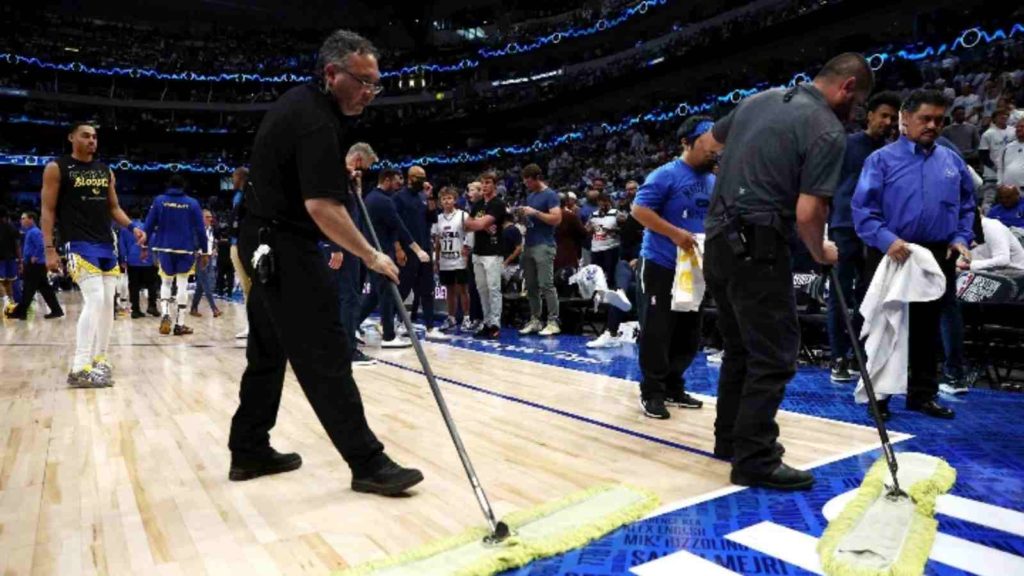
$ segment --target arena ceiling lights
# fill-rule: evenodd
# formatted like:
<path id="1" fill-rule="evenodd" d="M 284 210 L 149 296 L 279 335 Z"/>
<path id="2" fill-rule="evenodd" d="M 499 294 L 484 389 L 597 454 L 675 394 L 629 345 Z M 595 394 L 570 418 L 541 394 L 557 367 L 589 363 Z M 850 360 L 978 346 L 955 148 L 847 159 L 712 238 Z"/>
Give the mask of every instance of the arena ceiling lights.
<path id="1" fill-rule="evenodd" d="M 398 161 L 381 160 L 375 168 L 403 168 L 413 165 L 451 165 L 473 163 L 509 156 L 523 155 L 555 148 L 567 142 L 583 140 L 595 124 L 545 140 L 537 140 L 530 144 L 501 146 L 480 151 L 426 156 Z M 690 115 L 707 111 L 717 103 L 735 103 L 752 94 L 775 87 L 789 87 L 812 80 L 805 72 L 797 72 L 785 85 L 774 86 L 766 82 L 751 88 L 737 88 L 719 96 L 712 97 L 702 104 L 694 105 L 684 102 L 669 110 L 655 110 L 639 115 L 626 118 L 615 124 L 597 123 L 604 131 L 610 133 L 620 132 L 641 123 L 659 123 L 679 120 Z M 962 31 L 952 43 L 926 47 L 908 47 L 894 52 L 876 53 L 867 57 L 869 63 L 876 71 L 890 61 L 901 60 L 915 61 L 940 55 L 958 49 L 969 49 L 983 42 L 987 44 L 1024 34 L 1024 24 L 1015 23 L 1008 32 L 1001 28 L 990 33 L 978 26 Z M 134 163 L 121 159 L 108 164 L 116 170 L 151 172 L 160 171 L 229 174 L 234 168 L 224 163 L 209 164 L 193 163 Z M 29 166 L 43 166 L 54 158 L 45 156 L 0 154 L 0 165 Z M 11 55 L 0 54 L 0 60 Z"/>
<path id="2" fill-rule="evenodd" d="M 35 57 L 8 53 L 0 53 L 0 58 L 11 64 L 24 65 L 50 70 L 107 76 L 113 76 L 171 81 L 287 83 L 292 84 L 303 83 L 311 80 L 311 76 L 286 73 L 275 75 L 264 75 L 257 73 L 229 73 L 209 74 L 197 72 L 183 72 L 169 73 L 147 68 L 127 67 L 108 67 L 90 66 L 77 62 L 64 63 L 48 62 Z M 671 0 L 644 0 L 639 4 L 624 10 L 616 17 L 607 19 L 603 18 L 586 27 L 570 27 L 547 35 L 528 43 L 512 42 L 499 49 L 482 48 L 478 50 L 478 57 L 483 60 L 531 52 L 550 45 L 559 44 L 562 40 L 590 36 L 615 28 L 636 17 L 646 14 L 650 9 L 667 4 Z M 396 70 L 386 70 L 381 72 L 381 78 L 400 77 L 411 74 L 434 73 L 450 73 L 479 67 L 480 60 L 465 58 L 454 64 L 425 63 L 406 66 Z"/>

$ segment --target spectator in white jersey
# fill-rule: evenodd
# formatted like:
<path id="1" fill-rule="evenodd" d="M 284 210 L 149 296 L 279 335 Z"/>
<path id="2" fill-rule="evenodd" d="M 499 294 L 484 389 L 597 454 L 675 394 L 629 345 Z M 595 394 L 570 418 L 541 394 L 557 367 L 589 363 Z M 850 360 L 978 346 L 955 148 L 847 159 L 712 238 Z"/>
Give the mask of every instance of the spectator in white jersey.
<path id="1" fill-rule="evenodd" d="M 439 214 L 431 232 L 434 239 L 435 269 L 439 276 L 441 285 L 446 289 L 447 318 L 441 326 L 441 330 L 450 331 L 459 326 L 456 316 L 457 308 L 460 303 L 464 316 L 463 325 L 468 328 L 470 303 L 468 288 L 468 264 L 470 248 L 466 241 L 467 237 L 465 222 L 467 215 L 464 211 L 455 207 L 457 194 L 451 187 L 444 187 L 439 194 L 442 210 Z"/>

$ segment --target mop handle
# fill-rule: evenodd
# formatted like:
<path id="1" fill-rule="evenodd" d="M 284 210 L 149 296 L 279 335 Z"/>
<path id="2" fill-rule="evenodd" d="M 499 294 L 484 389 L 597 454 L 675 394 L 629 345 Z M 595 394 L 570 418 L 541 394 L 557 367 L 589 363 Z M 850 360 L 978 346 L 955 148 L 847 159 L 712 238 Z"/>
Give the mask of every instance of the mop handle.
<path id="1" fill-rule="evenodd" d="M 421 344 L 416 336 L 413 324 L 399 292 L 397 285 L 385 278 L 388 282 L 390 293 L 396 303 L 396 307 L 407 330 L 412 344 L 461 461 L 482 512 L 493 533 L 498 530 L 498 523 L 489 500 L 477 475 L 457 429 Z M 353 192 L 356 198 L 374 245 L 378 251 L 383 251 L 368 211 L 360 193 Z M 433 305 L 432 301 L 423 305 Z"/>
<path id="2" fill-rule="evenodd" d="M 868 372 L 865 357 L 860 343 L 859 336 L 855 331 L 852 319 L 842 290 L 837 271 L 834 266 L 830 268 L 831 288 L 836 294 L 844 321 L 845 327 L 849 335 L 855 357 L 861 372 L 872 415 L 878 431 L 883 451 L 893 482 L 894 492 L 901 492 L 897 476 L 898 464 L 883 420 L 880 412 L 872 381 Z"/>

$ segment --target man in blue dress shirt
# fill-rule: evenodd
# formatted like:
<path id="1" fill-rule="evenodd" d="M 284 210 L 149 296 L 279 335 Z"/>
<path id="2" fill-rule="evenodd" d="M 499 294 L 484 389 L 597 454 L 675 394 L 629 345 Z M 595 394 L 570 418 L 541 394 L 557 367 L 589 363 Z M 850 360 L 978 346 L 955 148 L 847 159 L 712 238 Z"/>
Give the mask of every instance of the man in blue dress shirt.
<path id="1" fill-rule="evenodd" d="M 937 387 L 935 335 L 939 333 L 942 308 L 948 299 L 955 298 L 956 286 L 955 262 L 959 255 L 970 258 L 968 246 L 973 237 L 972 227 L 976 208 L 973 179 L 962 158 L 948 148 L 934 144 L 941 130 L 948 102 L 941 92 L 919 89 L 906 98 L 901 111 L 901 122 L 905 131 L 899 139 L 869 156 L 862 171 L 852 202 L 854 225 L 859 236 L 868 247 L 868 269 L 874 271 L 885 254 L 900 264 L 910 257 L 909 243 L 919 244 L 931 252 L 946 276 L 947 284 L 944 298 L 930 302 L 910 303 L 909 372 L 907 408 L 940 418 L 954 418 L 954 412 L 936 402 Z M 888 398 L 882 402 L 883 417 L 888 417 Z"/>

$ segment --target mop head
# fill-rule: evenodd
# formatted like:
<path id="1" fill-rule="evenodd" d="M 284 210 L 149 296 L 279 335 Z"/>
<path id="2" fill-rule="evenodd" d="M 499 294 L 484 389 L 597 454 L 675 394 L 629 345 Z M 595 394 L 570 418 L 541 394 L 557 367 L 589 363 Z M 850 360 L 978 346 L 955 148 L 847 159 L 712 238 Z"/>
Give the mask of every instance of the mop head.
<path id="1" fill-rule="evenodd" d="M 936 498 L 950 490 L 955 482 L 956 471 L 941 459 L 918 453 L 899 453 L 898 457 L 900 485 L 911 498 L 886 498 L 887 487 L 893 483 L 883 456 L 870 469 L 856 495 L 829 524 L 818 544 L 818 550 L 824 572 L 830 576 L 906 576 L 923 574 L 937 531 L 937 522 L 934 518 Z"/>
<path id="2" fill-rule="evenodd" d="M 546 504 L 540 507 L 511 514 L 504 520 L 513 532 L 512 536 L 500 544 L 492 546 L 485 545 L 482 539 L 490 533 L 486 528 L 472 529 L 458 536 L 427 545 L 395 557 L 371 563 L 341 572 L 339 576 L 413 576 L 452 575 L 465 576 L 491 574 L 522 566 L 534 560 L 563 553 L 582 546 L 628 523 L 638 520 L 657 506 L 658 496 L 646 491 L 620 485 L 599 487 L 574 494 L 564 499 Z"/>

